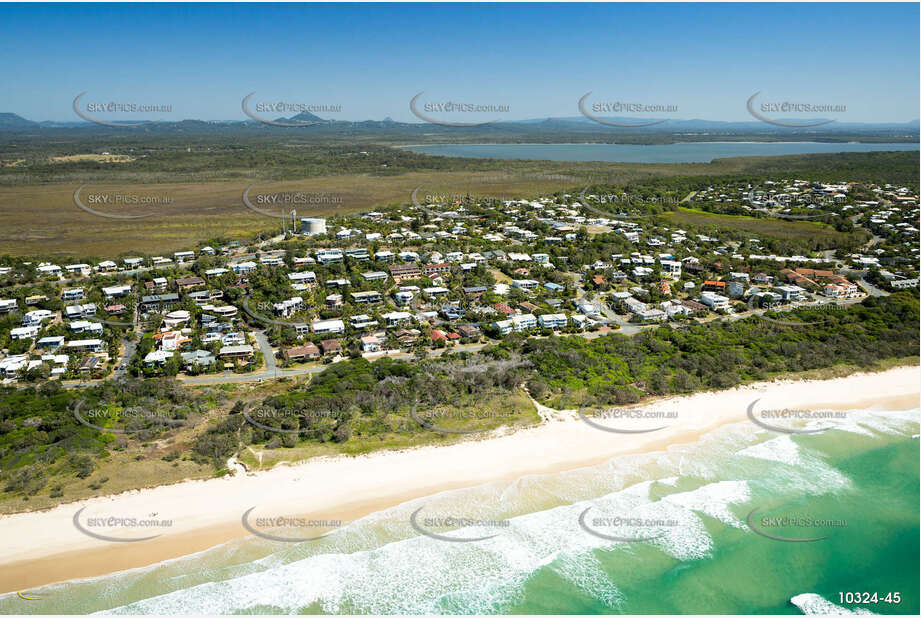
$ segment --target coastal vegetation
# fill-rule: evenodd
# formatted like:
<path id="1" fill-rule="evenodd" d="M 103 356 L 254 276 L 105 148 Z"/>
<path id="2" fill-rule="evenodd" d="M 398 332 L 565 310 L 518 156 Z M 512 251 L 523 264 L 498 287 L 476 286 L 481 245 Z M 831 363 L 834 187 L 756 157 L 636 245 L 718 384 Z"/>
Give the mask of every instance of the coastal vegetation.
<path id="1" fill-rule="evenodd" d="M 783 321 L 803 321 L 803 326 L 780 325 L 756 317 L 677 327 L 663 326 L 629 338 L 615 333 L 589 340 L 579 337 L 527 338 L 515 335 L 484 349 L 481 356 L 455 353 L 420 361 L 354 359 L 332 365 L 309 382 L 296 384 L 280 381 L 270 387 L 238 392 L 233 386 L 190 388 L 173 379 L 112 381 L 84 389 L 65 389 L 55 383 L 0 390 L 0 511 L 13 511 L 146 485 L 225 473 L 228 458 L 236 456 L 251 469 L 318 455 L 365 453 L 372 450 L 442 443 L 482 436 L 484 431 L 503 426 L 526 426 L 539 420 L 522 387 L 538 401 L 560 408 L 639 402 L 645 397 L 731 387 L 742 383 L 843 366 L 865 370 L 917 356 L 919 305 L 916 293 L 904 291 L 839 310 L 803 309 L 782 313 Z M 110 484 L 108 472 L 117 460 L 120 485 Z"/>

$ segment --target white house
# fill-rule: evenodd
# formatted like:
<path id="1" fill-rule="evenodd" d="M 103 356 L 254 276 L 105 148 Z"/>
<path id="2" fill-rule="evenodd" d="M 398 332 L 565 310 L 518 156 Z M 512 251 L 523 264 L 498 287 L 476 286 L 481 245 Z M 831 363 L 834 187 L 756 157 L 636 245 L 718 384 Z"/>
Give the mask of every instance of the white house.
<path id="1" fill-rule="evenodd" d="M 556 314 L 547 314 L 539 316 L 538 320 L 541 328 L 557 329 L 565 327 L 567 323 L 567 316 L 563 313 Z"/>
<path id="2" fill-rule="evenodd" d="M 701 303 L 708 306 L 713 310 L 724 310 L 729 308 L 729 300 L 727 297 L 711 292 L 702 292 L 700 300 Z"/>
<path id="3" fill-rule="evenodd" d="M 410 321 L 412 317 L 410 312 L 391 312 L 380 315 L 385 321 L 386 326 L 392 327 L 404 324 Z"/>
<path id="4" fill-rule="evenodd" d="M 338 319 L 316 321 L 311 324 L 312 331 L 316 334 L 341 334 L 345 332 L 345 325 L 343 321 Z"/>

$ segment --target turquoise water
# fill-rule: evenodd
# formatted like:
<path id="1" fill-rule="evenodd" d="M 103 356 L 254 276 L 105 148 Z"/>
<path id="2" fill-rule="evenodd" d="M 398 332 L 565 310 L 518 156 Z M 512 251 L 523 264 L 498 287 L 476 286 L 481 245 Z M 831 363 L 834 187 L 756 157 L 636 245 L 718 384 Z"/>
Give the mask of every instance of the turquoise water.
<path id="1" fill-rule="evenodd" d="M 693 444 L 673 446 L 664 452 L 619 457 L 599 466 L 442 493 L 366 517 L 317 542 L 292 545 L 257 539 L 238 541 L 193 556 L 110 576 L 55 585 L 28 591 L 43 600 L 25 603 L 8 594 L 0 598 L 0 612 L 11 613 L 320 613 L 812 613 L 841 607 L 883 613 L 919 613 L 919 483 L 918 410 L 903 412 L 861 412 L 855 421 L 818 435 L 777 435 L 747 423 L 723 427 Z M 450 543 L 419 534 L 408 524 L 410 514 L 421 506 L 431 513 L 508 520 L 509 525 L 484 542 Z M 857 605 L 839 602 L 839 592 L 900 592 L 900 605 Z M 799 516 L 836 522 L 832 527 L 775 526 L 767 518 Z M 755 507 L 761 509 L 752 524 L 779 537 L 806 538 L 829 535 L 825 540 L 800 543 L 777 541 L 755 533 L 745 520 Z M 645 521 L 642 525 L 603 528 L 599 517 L 626 517 Z M 578 519 L 589 507 L 592 513 L 583 521 L 591 531 L 631 538 L 636 542 L 611 541 L 584 530 Z M 483 533 L 464 529 L 446 534 L 470 538 Z"/>
<path id="2" fill-rule="evenodd" d="M 647 163 L 675 163 L 708 162 L 718 158 L 749 156 L 768 156 L 821 153 L 920 150 L 918 143 L 834 143 L 789 142 L 779 143 L 753 142 L 692 142 L 661 145 L 607 144 L 444 144 L 412 146 L 406 147 L 413 151 L 436 156 L 565 161 L 593 161 Z"/>

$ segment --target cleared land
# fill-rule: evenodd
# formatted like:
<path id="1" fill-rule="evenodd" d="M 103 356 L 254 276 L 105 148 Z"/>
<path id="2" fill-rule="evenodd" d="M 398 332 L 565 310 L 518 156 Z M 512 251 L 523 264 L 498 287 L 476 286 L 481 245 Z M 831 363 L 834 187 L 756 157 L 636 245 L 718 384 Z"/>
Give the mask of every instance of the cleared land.
<path id="1" fill-rule="evenodd" d="M 52 162 L 60 163 L 79 162 L 86 161 L 108 163 L 129 163 L 135 160 L 135 157 L 124 155 L 114 154 L 98 154 L 91 153 L 87 154 L 80 154 L 50 157 Z"/>
<path id="2" fill-rule="evenodd" d="M 770 218 L 761 218 L 711 213 L 694 209 L 679 207 L 678 211 L 668 213 L 662 216 L 682 226 L 717 226 L 722 230 L 730 230 L 790 239 L 817 239 L 830 241 L 844 238 L 846 235 L 823 223 L 812 221 L 787 221 Z"/>
<path id="3" fill-rule="evenodd" d="M 503 197 L 555 191 L 572 185 L 574 181 L 556 177 L 547 179 L 531 175 L 505 175 L 492 172 L 440 172 L 436 173 L 413 173 L 383 177 L 366 174 L 314 178 L 283 182 L 234 181 L 229 182 L 169 184 L 112 184 L 86 183 L 80 193 L 81 202 L 94 210 L 117 215 L 151 215 L 143 219 L 128 220 L 103 218 L 84 211 L 74 203 L 74 193 L 80 185 L 20 186 L 0 189 L 0 254 L 77 258 L 111 256 L 140 252 L 163 253 L 188 248 L 197 242 L 215 238 L 246 239 L 261 231 L 281 230 L 281 219 L 258 214 L 244 206 L 242 194 L 251 184 L 250 201 L 260 209 L 276 214 L 296 209 L 298 216 L 329 216 L 361 211 L 394 204 L 410 204 L 412 191 L 421 185 L 418 195 L 421 201 L 428 195 L 471 195 Z M 258 195 L 275 193 L 305 194 L 308 199 L 318 198 L 318 204 L 300 203 L 285 208 L 257 203 Z M 117 196 L 127 199 L 156 199 L 157 203 L 112 205 Z M 90 203 L 91 196 L 106 196 L 110 203 Z"/>
<path id="4" fill-rule="evenodd" d="M 530 161 L 431 157 L 397 149 L 366 145 L 371 154 L 357 153 L 355 146 L 321 150 L 303 145 L 281 143 L 268 150 L 246 147 L 242 153 L 225 145 L 188 151 L 175 145 L 161 148 L 126 148 L 135 159 L 111 165 L 100 161 L 74 160 L 46 163 L 51 158 L 81 157 L 46 146 L 32 145 L 36 152 L 0 146 L 4 161 L 19 163 L 26 154 L 26 164 L 4 167 L 0 177 L 0 253 L 59 259 L 70 258 L 115 257 L 130 253 L 163 253 L 190 248 L 203 241 L 250 238 L 258 232 L 281 230 L 281 219 L 255 213 L 242 204 L 242 191 L 255 183 L 252 193 L 304 193 L 325 198 L 316 202 L 295 204 L 298 216 L 329 216 L 409 203 L 412 191 L 421 185 L 420 200 L 430 194 L 505 197 L 531 196 L 565 190 L 576 193 L 588 185 L 618 185 L 655 182 L 683 196 L 700 184 L 721 177 L 757 179 L 780 174 L 839 180 L 843 178 L 876 181 L 878 177 L 917 178 L 918 153 L 861 153 L 720 159 L 710 163 L 654 164 Z M 740 216 L 716 220 L 715 215 L 688 210 L 676 215 L 678 224 L 718 224 L 768 234 L 816 234 L 822 228 L 816 224 L 759 219 L 739 224 Z M 152 214 L 141 220 L 108 219 L 88 213 L 74 205 L 73 193 L 83 185 L 82 195 L 170 196 L 170 203 L 109 205 L 84 203 L 97 210 L 115 214 Z M 291 211 L 291 205 L 273 212 Z"/>

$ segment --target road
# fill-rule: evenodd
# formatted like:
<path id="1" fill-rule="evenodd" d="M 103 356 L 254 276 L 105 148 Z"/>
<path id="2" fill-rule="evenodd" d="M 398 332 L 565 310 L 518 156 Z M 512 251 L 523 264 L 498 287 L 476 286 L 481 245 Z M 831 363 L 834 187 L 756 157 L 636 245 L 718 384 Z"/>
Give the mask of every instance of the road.
<path id="1" fill-rule="evenodd" d="M 612 311 L 604 301 L 589 301 L 594 307 L 610 321 L 620 326 L 620 328 L 617 332 L 626 336 L 632 336 L 642 331 L 644 329 L 625 320 Z M 576 303 L 583 301 L 586 291 L 580 283 L 577 287 L 577 296 Z"/>

